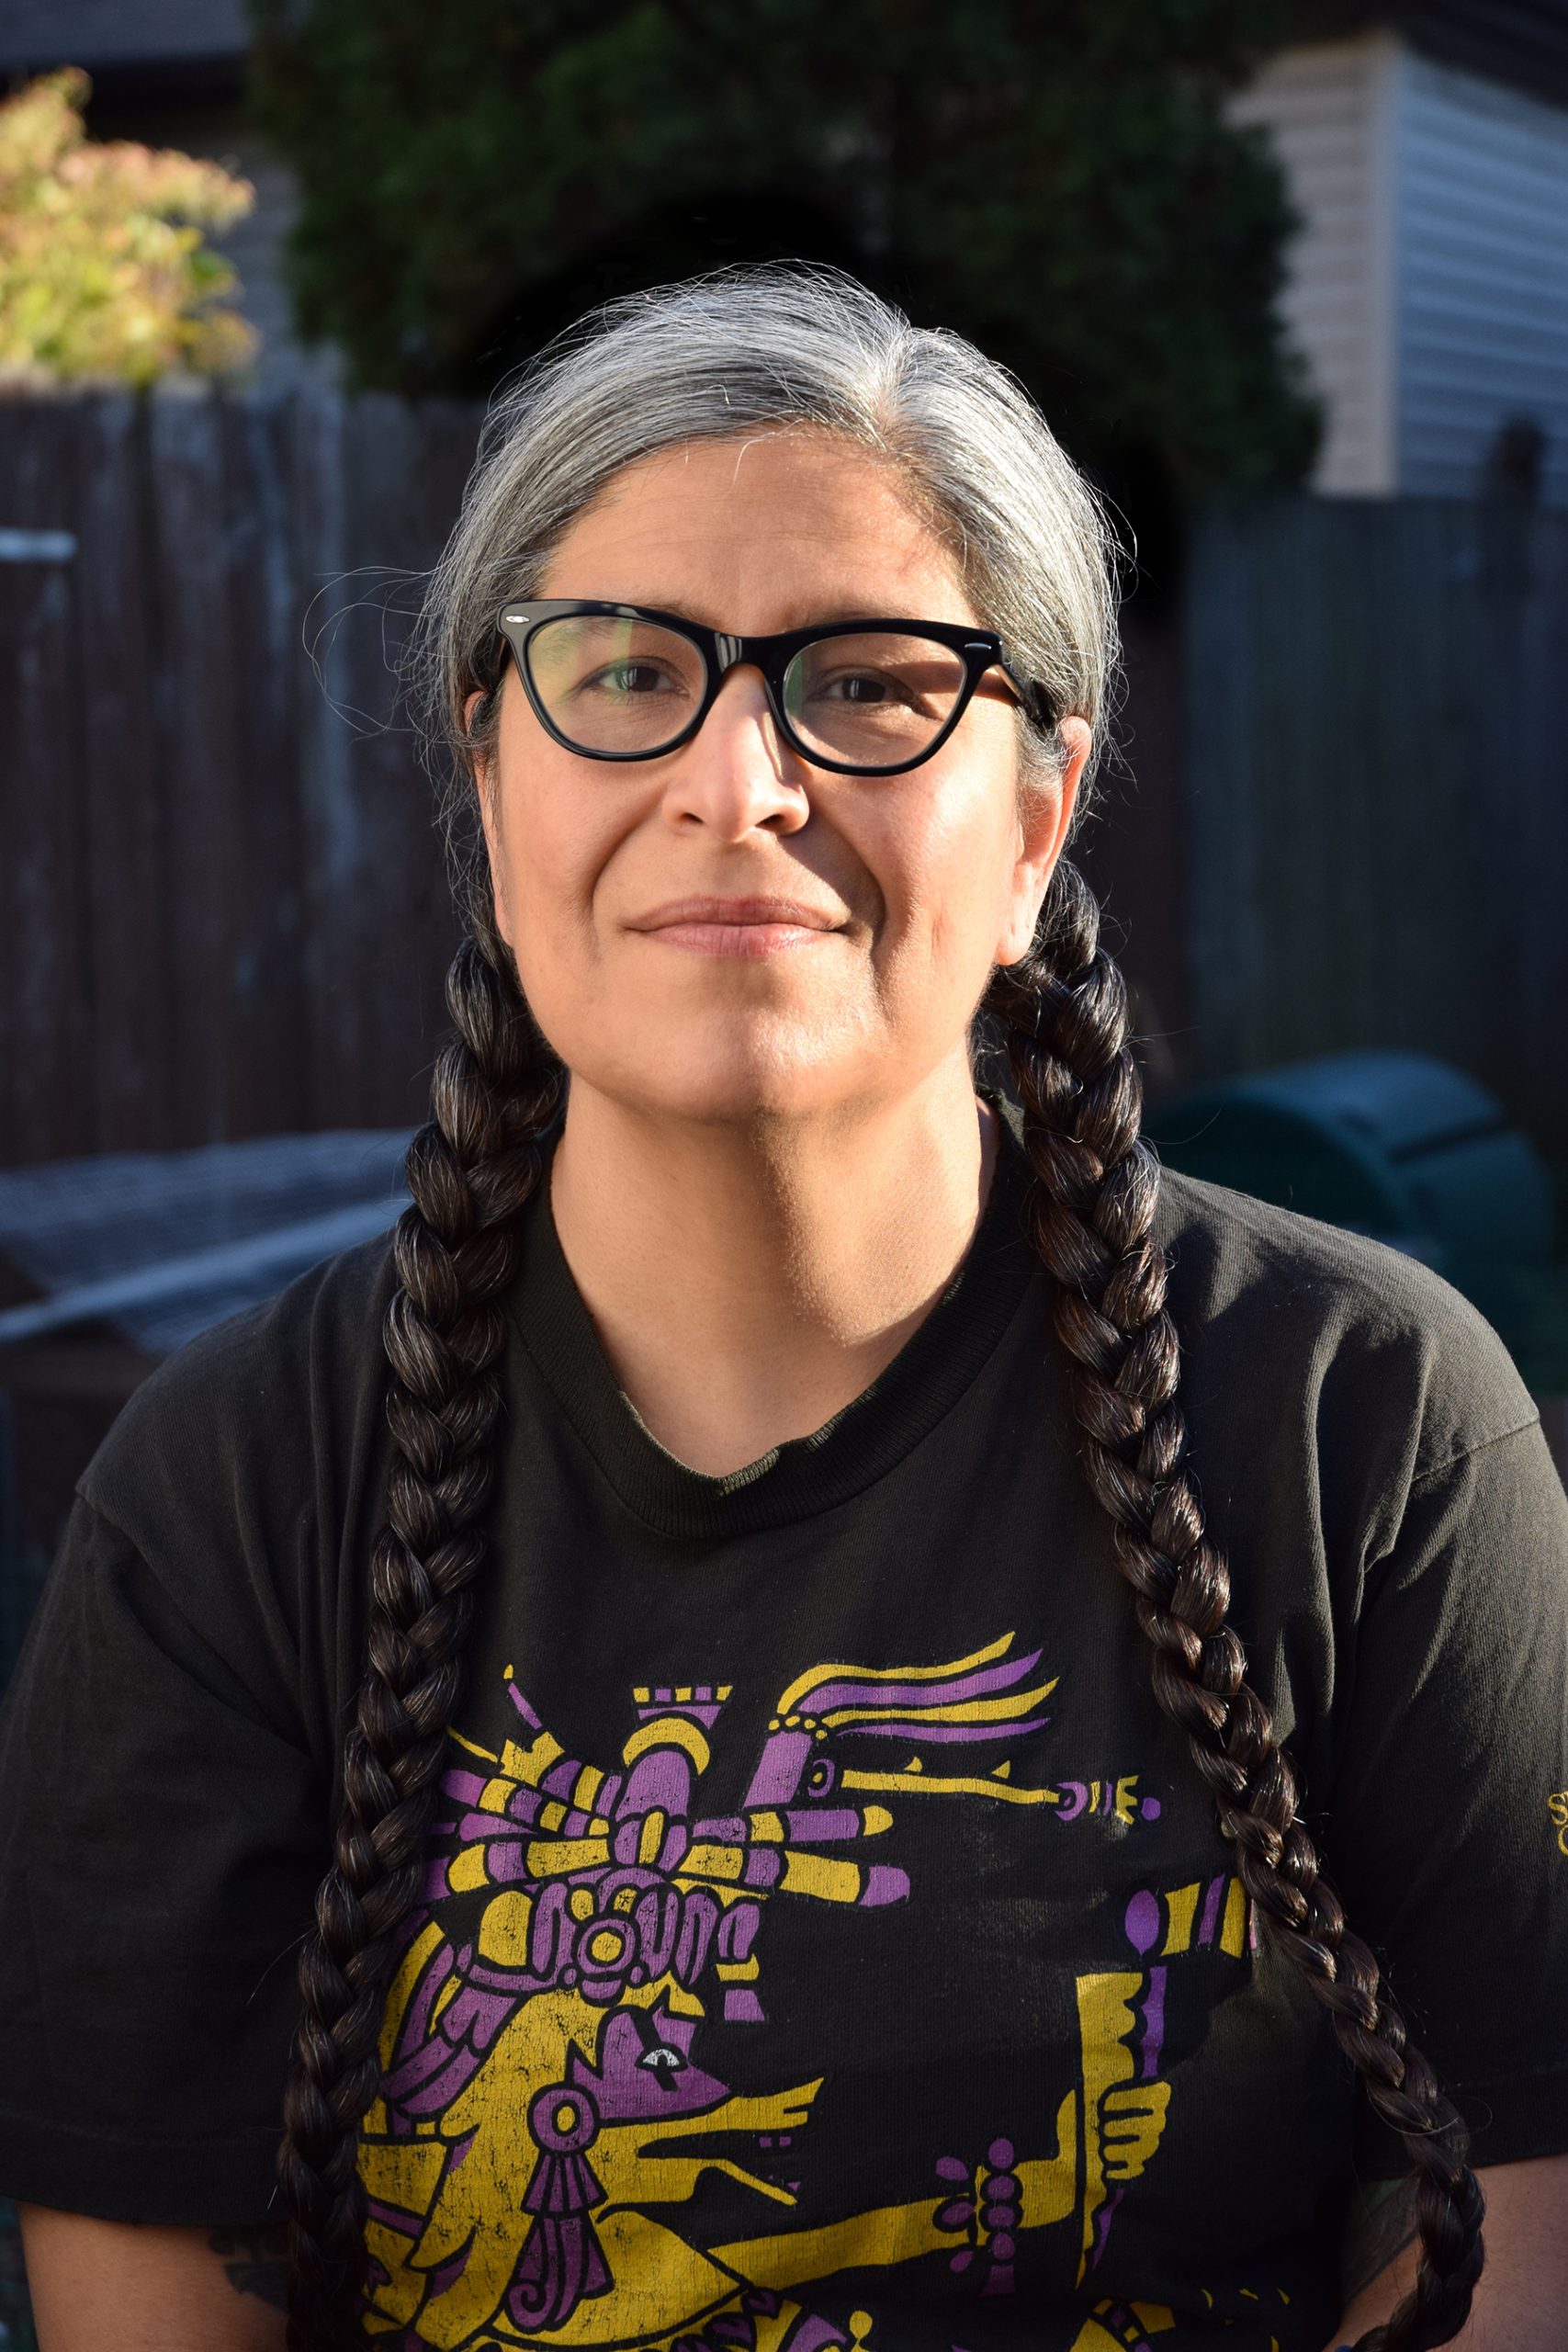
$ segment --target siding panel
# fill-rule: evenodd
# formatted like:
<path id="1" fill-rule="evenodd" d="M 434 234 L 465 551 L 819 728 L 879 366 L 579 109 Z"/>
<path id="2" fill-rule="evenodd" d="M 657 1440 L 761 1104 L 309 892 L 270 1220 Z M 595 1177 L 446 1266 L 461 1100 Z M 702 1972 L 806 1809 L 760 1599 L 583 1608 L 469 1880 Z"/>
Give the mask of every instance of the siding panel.
<path id="1" fill-rule="evenodd" d="M 1477 492 L 1498 430 L 1514 417 L 1531 417 L 1548 435 L 1544 494 L 1554 504 L 1568 504 L 1568 111 L 1423 58 L 1407 54 L 1399 62 L 1395 166 L 1400 207 L 1397 347 L 1400 488 L 1412 494 L 1454 498 Z"/>
<path id="2" fill-rule="evenodd" d="M 1273 61 L 1229 108 L 1232 120 L 1269 131 L 1303 224 L 1291 252 L 1291 273 L 1280 307 L 1325 406 L 1326 431 L 1314 486 L 1338 494 L 1384 494 L 1393 490 L 1396 456 L 1393 407 L 1393 209 L 1388 172 L 1394 44 L 1380 37 L 1289 50 Z"/>

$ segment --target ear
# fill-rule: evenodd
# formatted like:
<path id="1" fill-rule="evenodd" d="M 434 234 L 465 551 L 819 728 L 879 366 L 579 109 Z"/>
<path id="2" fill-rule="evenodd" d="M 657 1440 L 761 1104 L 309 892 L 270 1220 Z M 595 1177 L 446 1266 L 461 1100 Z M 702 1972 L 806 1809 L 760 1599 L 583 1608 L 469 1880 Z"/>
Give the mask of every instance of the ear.
<path id="1" fill-rule="evenodd" d="M 509 947 L 513 945 L 505 888 L 505 862 L 502 849 L 498 780 L 493 758 L 479 752 L 470 753 L 470 764 L 489 865 L 498 930 Z M 476 710 L 486 698 L 483 691 L 477 689 L 467 696 L 462 708 L 465 732 L 471 729 Z"/>
<path id="2" fill-rule="evenodd" d="M 1019 962 L 1029 951 L 1049 881 L 1068 837 L 1078 788 L 1092 743 L 1091 729 L 1082 718 L 1069 717 L 1060 720 L 1057 731 L 1066 755 L 1060 776 L 1032 793 L 1021 810 L 1019 853 L 1014 867 L 1005 924 L 995 953 L 995 963 L 1004 966 Z"/>

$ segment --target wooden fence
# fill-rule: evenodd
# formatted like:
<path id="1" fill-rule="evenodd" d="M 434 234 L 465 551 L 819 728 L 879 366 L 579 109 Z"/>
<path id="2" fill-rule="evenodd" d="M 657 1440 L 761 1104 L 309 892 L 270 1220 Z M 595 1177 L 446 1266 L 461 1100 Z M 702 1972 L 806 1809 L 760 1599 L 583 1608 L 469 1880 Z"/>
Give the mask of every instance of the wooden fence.
<path id="1" fill-rule="evenodd" d="M 441 548 L 472 453 L 479 412 L 454 404 L 329 396 L 0 401 L 0 1165 L 333 1125 L 412 1124 L 422 1114 L 453 928 L 427 785 L 392 714 L 398 605 Z M 1568 1152 L 1568 518 L 1459 504 L 1296 500 L 1209 518 L 1196 536 L 1180 612 L 1151 623 L 1130 609 L 1126 759 L 1084 848 L 1130 974 L 1157 1086 L 1354 1045 L 1423 1046 L 1472 1069 L 1553 1150 Z"/>
<path id="2" fill-rule="evenodd" d="M 1215 1076 L 1354 1046 L 1428 1049 L 1471 1069 L 1556 1157 L 1568 1146 L 1568 514 L 1462 503 L 1294 500 L 1207 520 L 1192 551 L 1186 587 L 1186 808 L 1190 848 L 1190 935 L 1197 1061 Z"/>
<path id="3" fill-rule="evenodd" d="M 421 569 L 440 550 L 473 452 L 478 413 L 451 403 L 161 396 L 0 401 L 0 1165 L 114 1148 L 170 1148 L 267 1132 L 417 1120 L 453 932 L 431 800 L 406 732 L 388 731 L 398 626 L 354 601 L 386 590 L 386 571 L 355 580 L 359 566 Z M 44 534 L 69 534 L 74 553 L 50 557 Z M 319 681 L 304 647 L 318 636 Z"/>

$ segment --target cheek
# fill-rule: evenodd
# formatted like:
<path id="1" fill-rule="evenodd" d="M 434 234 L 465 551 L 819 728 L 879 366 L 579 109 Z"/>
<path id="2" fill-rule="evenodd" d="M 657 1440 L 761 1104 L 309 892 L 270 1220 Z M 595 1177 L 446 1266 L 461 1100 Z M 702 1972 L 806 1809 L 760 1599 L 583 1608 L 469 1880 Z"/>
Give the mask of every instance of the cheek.
<path id="1" fill-rule="evenodd" d="M 529 932 L 547 938 L 562 920 L 570 923 L 591 895 L 594 877 L 613 851 L 620 809 L 626 798 L 586 763 L 555 745 L 534 718 L 511 672 L 504 684 L 497 752 L 494 820 L 491 828 L 492 866 L 512 922 L 521 936 L 512 944 L 520 952 Z"/>
<path id="2" fill-rule="evenodd" d="M 988 970 L 1009 903 L 1019 839 L 1011 786 L 999 793 L 994 775 L 979 764 L 935 778 L 918 798 L 883 804 L 875 846 L 867 851 L 882 879 L 888 914 L 886 952 L 952 974 L 955 982 L 967 988 L 976 975 Z"/>
<path id="3" fill-rule="evenodd" d="M 528 763 L 525 786 L 513 768 L 505 786 L 494 848 L 505 926 L 525 991 L 543 1017 L 546 1002 L 590 983 L 600 951 L 593 920 L 595 889 L 627 830 L 617 794 L 582 790 L 579 777 L 555 773 L 555 763 L 546 760 Z"/>

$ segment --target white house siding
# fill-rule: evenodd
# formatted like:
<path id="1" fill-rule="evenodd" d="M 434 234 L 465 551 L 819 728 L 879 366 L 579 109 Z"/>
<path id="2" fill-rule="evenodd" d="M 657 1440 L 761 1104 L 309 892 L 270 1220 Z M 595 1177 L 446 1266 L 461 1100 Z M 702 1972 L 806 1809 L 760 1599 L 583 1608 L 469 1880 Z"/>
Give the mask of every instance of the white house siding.
<path id="1" fill-rule="evenodd" d="M 1389 494 L 1395 489 L 1399 443 L 1395 406 L 1393 113 L 1400 52 L 1392 38 L 1372 37 L 1283 51 L 1231 106 L 1232 119 L 1269 130 L 1303 225 L 1292 244 L 1281 310 L 1325 408 L 1325 433 L 1314 481 L 1320 492 L 1343 494 Z"/>
<path id="2" fill-rule="evenodd" d="M 1284 51 L 1232 106 L 1233 119 L 1269 130 L 1303 225 L 1292 247 L 1282 311 L 1325 407 L 1326 432 L 1314 486 L 1329 494 L 1471 496 L 1479 489 L 1499 430 L 1514 419 L 1531 419 L 1547 434 L 1544 497 L 1568 505 L 1568 109 L 1417 55 L 1388 33 Z"/>
<path id="3" fill-rule="evenodd" d="M 1529 417 L 1547 432 L 1545 494 L 1553 503 L 1568 503 L 1568 110 L 1405 52 L 1398 60 L 1395 146 L 1398 222 L 1398 486 L 1411 494 L 1465 497 L 1477 490 L 1496 433 L 1513 417 Z"/>

